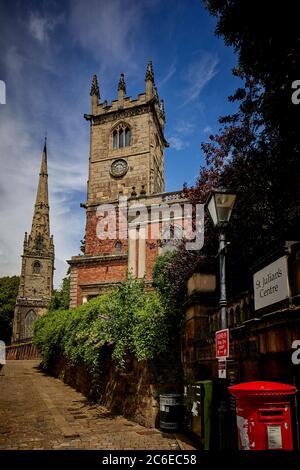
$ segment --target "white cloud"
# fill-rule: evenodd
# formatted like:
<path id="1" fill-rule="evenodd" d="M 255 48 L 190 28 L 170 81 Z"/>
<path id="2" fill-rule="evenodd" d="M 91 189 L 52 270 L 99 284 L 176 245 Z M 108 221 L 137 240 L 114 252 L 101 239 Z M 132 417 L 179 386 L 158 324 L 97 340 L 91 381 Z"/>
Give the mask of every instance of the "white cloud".
<path id="1" fill-rule="evenodd" d="M 205 128 L 204 126 L 203 133 L 211 133 L 212 132 L 212 128 L 210 126 L 206 126 Z"/>
<path id="2" fill-rule="evenodd" d="M 147 0 L 140 2 L 128 0 L 125 8 L 122 0 L 101 1 L 91 0 L 85 1 L 71 0 L 70 17 L 66 18 L 65 31 L 67 46 L 61 44 L 53 32 L 62 17 L 46 16 L 35 11 L 24 20 L 25 16 L 15 25 L 15 17 L 8 18 L 1 39 L 1 44 L 8 46 L 0 61 L 6 71 L 7 104 L 1 108 L 0 121 L 0 159 L 1 163 L 0 182 L 0 275 L 19 274 L 24 232 L 30 230 L 45 130 L 48 130 L 48 160 L 50 215 L 50 227 L 54 236 L 55 252 L 55 284 L 59 284 L 68 267 L 65 260 L 79 253 L 79 246 L 84 234 L 85 211 L 79 207 L 79 202 L 85 200 L 88 165 L 89 139 L 89 126 L 82 118 L 82 114 L 89 111 L 89 84 L 86 75 L 91 73 L 89 67 L 98 64 L 103 71 L 101 64 L 105 64 L 108 85 L 115 66 L 121 71 L 122 64 L 126 65 L 123 70 L 133 73 L 136 69 L 140 78 L 141 71 L 137 67 L 137 51 L 144 51 L 142 42 L 137 40 L 136 33 L 142 29 L 142 20 L 149 9 L 155 7 L 155 1 Z M 69 53 L 75 42 L 85 49 L 86 61 L 82 62 Z"/>
<path id="3" fill-rule="evenodd" d="M 190 64 L 185 71 L 184 80 L 189 84 L 184 91 L 184 95 L 185 99 L 183 106 L 198 99 L 203 89 L 207 84 L 217 73 L 217 66 L 219 62 L 217 55 L 206 52 L 202 52 L 200 58 Z"/>
<path id="4" fill-rule="evenodd" d="M 171 148 L 175 149 L 176 151 L 180 151 L 188 147 L 189 145 L 188 136 L 190 136 L 194 131 L 196 127 L 195 123 L 191 121 L 185 121 L 181 120 L 175 124 L 173 134 L 168 138 Z"/>
<path id="5" fill-rule="evenodd" d="M 21 73 L 24 63 L 25 60 L 23 55 L 19 52 L 16 46 L 11 46 L 6 50 L 5 57 L 5 63 L 8 68 L 9 66 L 11 76 L 16 78 L 19 79 L 21 75 Z"/>
<path id="6" fill-rule="evenodd" d="M 196 126 L 194 122 L 184 121 L 180 121 L 180 122 L 176 124 L 175 128 L 176 132 L 184 136 L 192 134 L 194 131 Z"/>
<path id="7" fill-rule="evenodd" d="M 182 150 L 187 147 L 188 147 L 188 143 L 184 141 L 184 140 L 177 136 L 172 136 L 168 138 L 169 144 L 170 142 L 170 147 L 173 148 L 178 151 Z"/>
<path id="8" fill-rule="evenodd" d="M 1 172 L 0 181 L 0 218 L 1 222 L 0 243 L 0 275 L 7 275 L 20 274 L 20 256 L 22 252 L 22 244 L 25 231 L 30 232 L 33 209 L 37 186 L 42 149 L 42 138 L 38 143 L 30 137 L 29 126 L 16 117 L 7 116 L 0 129 Z M 66 259 L 79 252 L 79 243 L 84 227 L 84 211 L 79 208 L 74 211 L 72 207 L 72 202 L 77 192 L 85 190 L 87 166 L 87 158 L 79 162 L 76 155 L 72 155 L 74 161 L 70 159 L 62 164 L 58 162 L 57 157 L 59 149 L 54 143 L 50 145 L 51 150 L 48 154 L 49 165 L 48 170 L 49 176 L 50 224 L 54 239 L 56 256 L 55 263 L 56 268 L 55 279 L 57 286 L 67 270 Z M 77 149 L 81 155 L 86 152 L 83 145 Z"/>
<path id="9" fill-rule="evenodd" d="M 62 22 L 63 18 L 61 15 L 56 17 L 47 15 L 42 15 L 36 11 L 30 13 L 28 25 L 29 31 L 36 40 L 42 44 L 48 41 L 50 34 L 58 24 Z"/>
<path id="10" fill-rule="evenodd" d="M 173 76 L 176 72 L 176 62 L 174 61 L 171 65 L 166 75 L 160 80 L 159 80 L 157 84 L 158 88 L 160 88 L 168 82 Z"/>
<path id="11" fill-rule="evenodd" d="M 22 246 L 25 231 L 30 232 L 39 172 L 45 128 L 49 129 L 48 146 L 49 198 L 50 202 L 50 229 L 54 236 L 55 252 L 55 286 L 59 285 L 62 277 L 66 274 L 67 266 L 65 260 L 78 253 L 80 240 L 83 236 L 85 213 L 79 206 L 79 199 L 84 200 L 85 196 L 88 165 L 88 128 L 83 121 L 81 112 L 85 111 L 86 97 L 84 93 L 74 101 L 70 95 L 60 100 L 60 90 L 51 86 L 52 74 L 45 73 L 42 65 L 38 66 L 44 59 L 45 55 L 54 62 L 51 49 L 47 44 L 44 48 L 34 47 L 34 39 L 28 44 L 28 48 L 22 48 L 22 37 L 14 36 L 15 41 L 7 51 L 3 59 L 6 71 L 8 95 L 7 104 L 1 108 L 0 123 L 0 158 L 1 162 L 0 183 L 0 275 L 11 275 L 20 273 Z M 75 76 L 72 85 L 75 90 L 81 86 L 80 77 Z M 29 59 L 28 50 L 34 55 L 35 62 Z M 35 80 L 36 75 L 44 79 Z"/>
<path id="12" fill-rule="evenodd" d="M 126 65 L 126 71 L 133 71 L 137 69 L 137 55 L 138 51 L 136 37 L 137 33 L 140 29 L 142 22 L 142 18 L 146 14 L 147 8 L 153 6 L 151 1 L 138 2 L 134 0 L 111 0 L 104 2 L 97 0 L 73 0 L 69 21 L 69 27 L 75 42 L 79 44 L 101 62 L 101 66 L 102 70 L 115 65 L 122 66 Z M 142 48 L 141 37 L 139 37 L 139 48 Z"/>

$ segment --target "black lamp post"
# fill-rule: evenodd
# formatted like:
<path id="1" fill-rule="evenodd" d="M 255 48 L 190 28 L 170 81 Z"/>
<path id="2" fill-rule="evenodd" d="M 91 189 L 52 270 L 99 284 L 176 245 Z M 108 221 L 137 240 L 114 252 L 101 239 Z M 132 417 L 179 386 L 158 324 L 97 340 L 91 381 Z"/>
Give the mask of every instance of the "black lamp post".
<path id="1" fill-rule="evenodd" d="M 227 306 L 226 289 L 225 253 L 226 245 L 226 228 L 229 222 L 234 204 L 236 199 L 236 194 L 225 189 L 221 188 L 211 191 L 206 204 L 206 205 L 214 224 L 219 230 L 219 251 L 218 251 L 220 263 L 220 297 L 219 301 L 220 313 L 220 323 L 221 329 L 226 329 L 227 325 L 226 306 Z M 220 449 L 224 451 L 225 445 L 225 424 L 227 411 L 226 402 L 226 383 L 224 379 L 222 379 L 222 395 L 219 412 L 220 424 L 219 434 L 220 438 Z"/>

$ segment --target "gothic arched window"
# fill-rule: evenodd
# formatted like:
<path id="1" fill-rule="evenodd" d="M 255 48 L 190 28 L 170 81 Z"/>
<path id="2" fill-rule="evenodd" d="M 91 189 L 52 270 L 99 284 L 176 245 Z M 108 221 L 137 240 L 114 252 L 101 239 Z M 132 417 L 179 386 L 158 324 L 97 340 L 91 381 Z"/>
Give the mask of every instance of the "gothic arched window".
<path id="1" fill-rule="evenodd" d="M 112 141 L 113 149 L 115 150 L 119 148 L 122 148 L 127 147 L 131 145 L 131 131 L 130 127 L 126 124 L 122 123 L 117 126 L 113 131 L 112 136 Z"/>
<path id="2" fill-rule="evenodd" d="M 33 324 L 37 318 L 37 316 L 34 310 L 30 310 L 26 315 L 24 325 L 24 338 L 28 339 L 33 337 Z"/>
<path id="3" fill-rule="evenodd" d="M 36 274 L 40 274 L 41 270 L 41 265 L 39 261 L 35 261 L 33 265 L 33 273 Z"/>
<path id="4" fill-rule="evenodd" d="M 115 250 L 118 254 L 119 253 L 122 251 L 122 243 L 119 241 L 118 240 L 115 244 Z"/>

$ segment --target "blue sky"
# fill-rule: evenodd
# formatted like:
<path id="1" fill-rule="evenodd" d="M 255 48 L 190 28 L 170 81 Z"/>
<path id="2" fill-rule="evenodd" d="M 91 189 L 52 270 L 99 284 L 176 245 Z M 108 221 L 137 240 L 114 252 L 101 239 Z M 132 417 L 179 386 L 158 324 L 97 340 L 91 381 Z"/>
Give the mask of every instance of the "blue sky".
<path id="1" fill-rule="evenodd" d="M 24 231 L 30 231 L 32 214 L 44 136 L 47 130 L 48 147 L 51 230 L 54 236 L 56 251 L 56 269 L 55 284 L 58 285 L 67 268 L 65 260 L 79 253 L 80 240 L 84 235 L 85 213 L 78 205 L 86 199 L 86 183 L 88 166 L 89 128 L 82 115 L 90 111 L 90 98 L 89 93 L 92 74 L 97 73 L 100 86 L 101 98 L 109 101 L 117 97 L 117 86 L 120 73 L 125 73 L 127 95 L 135 96 L 145 89 L 144 75 L 148 59 L 152 58 L 159 95 L 165 100 L 166 118 L 166 138 L 171 143 L 165 154 L 166 191 L 181 189 L 184 182 L 193 185 L 203 160 L 200 144 L 208 139 L 210 133 L 218 130 L 217 118 L 235 109 L 226 99 L 239 84 L 230 72 L 237 62 L 231 49 L 225 47 L 222 40 L 214 35 L 216 20 L 207 13 L 200 0 L 134 0 L 4 1 L 0 3 L 0 79 L 6 82 L 6 105 L 0 105 L 0 153 L 1 163 L 0 186 L 0 275 L 19 274 Z"/>

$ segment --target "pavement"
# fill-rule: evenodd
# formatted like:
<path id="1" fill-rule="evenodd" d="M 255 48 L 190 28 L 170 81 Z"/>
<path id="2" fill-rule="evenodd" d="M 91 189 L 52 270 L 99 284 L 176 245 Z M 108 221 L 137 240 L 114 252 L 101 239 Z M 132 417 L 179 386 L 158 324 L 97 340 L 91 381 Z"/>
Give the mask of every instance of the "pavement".
<path id="1" fill-rule="evenodd" d="M 105 408 L 97 404 L 88 402 L 83 395 L 59 380 L 49 376 L 38 368 L 39 360 L 12 360 L 7 362 L 0 372 L 0 450 L 39 450 L 58 449 L 139 450 L 172 450 L 187 449 L 191 450 L 195 449 L 185 438 L 179 435 L 163 433 L 156 429 L 149 429 L 142 426 L 121 416 L 112 414 Z"/>

